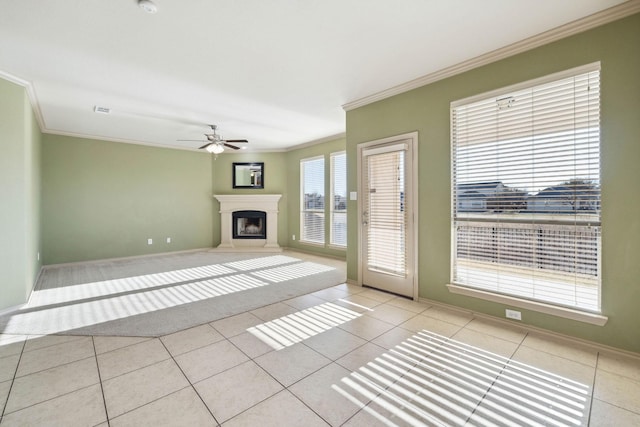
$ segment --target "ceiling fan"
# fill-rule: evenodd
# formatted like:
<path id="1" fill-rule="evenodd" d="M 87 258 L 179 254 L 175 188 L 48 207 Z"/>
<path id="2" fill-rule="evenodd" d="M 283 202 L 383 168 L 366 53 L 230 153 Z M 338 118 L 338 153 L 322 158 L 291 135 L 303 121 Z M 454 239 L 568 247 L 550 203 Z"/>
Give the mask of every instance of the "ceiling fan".
<path id="1" fill-rule="evenodd" d="M 207 140 L 177 140 L 184 142 L 208 142 L 198 149 L 206 149 L 208 152 L 216 154 L 222 153 L 224 151 L 224 147 L 227 147 L 236 150 L 241 148 L 230 143 L 248 143 L 248 140 L 244 139 L 230 139 L 226 140 L 216 133 L 217 125 L 209 125 L 214 132 L 210 134 L 204 134 Z"/>

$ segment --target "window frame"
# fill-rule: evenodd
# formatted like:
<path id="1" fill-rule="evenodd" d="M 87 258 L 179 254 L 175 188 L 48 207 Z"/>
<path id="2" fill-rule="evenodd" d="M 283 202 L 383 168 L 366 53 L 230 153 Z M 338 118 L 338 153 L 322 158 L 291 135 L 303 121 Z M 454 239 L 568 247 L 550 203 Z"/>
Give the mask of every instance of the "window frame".
<path id="1" fill-rule="evenodd" d="M 456 186 L 460 184 L 457 180 L 455 135 L 454 120 L 454 109 L 493 98 L 504 97 L 516 92 L 530 89 L 564 79 L 579 76 L 586 73 L 600 71 L 600 63 L 597 62 L 539 78 L 456 101 L 451 103 L 451 185 L 451 263 L 450 282 L 447 286 L 451 292 L 489 300 L 569 318 L 595 324 L 603 325 L 608 319 L 600 313 L 602 309 L 601 300 L 602 291 L 601 270 L 601 232 L 598 236 L 597 244 L 598 270 L 598 310 L 590 310 L 558 304 L 551 301 L 530 298 L 508 293 L 500 293 L 464 284 L 453 282 L 456 275 L 457 245 L 458 241 L 456 222 L 462 217 L 457 216 Z M 526 223 L 531 222 L 530 218 L 524 218 L 529 214 L 524 214 L 522 218 L 505 218 L 505 222 Z M 551 224 L 573 222 L 574 216 L 570 222 L 565 218 L 546 218 L 546 222 Z M 499 218 L 492 222 L 485 216 L 484 221 L 488 223 L 500 224 Z M 600 227 L 601 213 L 598 209 L 597 227 Z M 602 173 L 598 172 L 598 184 Z M 601 123 L 598 128 L 601 135 Z M 473 217 L 473 213 L 466 216 Z M 600 140 L 597 144 L 602 145 Z"/>

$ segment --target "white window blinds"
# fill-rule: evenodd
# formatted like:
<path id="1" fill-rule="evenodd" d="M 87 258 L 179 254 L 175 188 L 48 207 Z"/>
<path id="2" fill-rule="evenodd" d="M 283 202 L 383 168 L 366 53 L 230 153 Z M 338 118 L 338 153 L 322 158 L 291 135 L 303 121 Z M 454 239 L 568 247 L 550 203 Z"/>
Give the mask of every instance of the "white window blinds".
<path id="1" fill-rule="evenodd" d="M 301 240 L 313 243 L 324 244 L 325 240 L 325 213 L 324 215 L 325 203 L 324 196 L 325 192 L 324 157 L 317 157 L 315 158 L 305 159 L 301 160 Z"/>
<path id="2" fill-rule="evenodd" d="M 330 244 L 338 246 L 346 246 L 347 242 L 347 201 L 346 178 L 346 152 L 331 153 L 331 215 L 330 219 L 331 223 Z"/>
<path id="3" fill-rule="evenodd" d="M 367 265 L 370 270 L 406 277 L 406 227 L 407 215 L 405 207 L 405 156 L 406 144 L 390 145 L 363 151 L 365 166 L 367 172 L 364 204 L 366 208 L 365 213 L 367 240 Z"/>
<path id="4" fill-rule="evenodd" d="M 594 64 L 490 96 L 452 103 L 452 204 L 454 237 L 452 280 L 454 284 L 595 312 L 600 312 L 600 181 L 599 64 Z"/>

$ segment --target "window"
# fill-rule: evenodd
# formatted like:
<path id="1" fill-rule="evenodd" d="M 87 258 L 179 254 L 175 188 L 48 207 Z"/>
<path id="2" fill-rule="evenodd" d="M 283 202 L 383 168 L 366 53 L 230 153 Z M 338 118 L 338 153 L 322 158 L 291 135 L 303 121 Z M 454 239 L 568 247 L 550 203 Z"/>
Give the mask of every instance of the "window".
<path id="1" fill-rule="evenodd" d="M 369 148 L 362 151 L 364 162 L 363 168 L 366 172 L 366 184 L 363 199 L 363 208 L 366 212 L 366 255 L 367 269 L 378 272 L 407 278 L 407 237 L 406 233 L 407 225 L 407 213 L 405 207 L 405 193 L 406 189 L 405 174 L 405 162 L 408 144 L 404 142 L 396 142 L 391 144 Z"/>
<path id="2" fill-rule="evenodd" d="M 600 291 L 601 271 L 600 180 L 599 63 L 586 66 L 488 95 L 451 103 L 452 151 L 452 225 L 454 234 L 452 260 L 452 284 L 592 312 L 600 312 Z"/>
<path id="3" fill-rule="evenodd" d="M 347 201 L 346 178 L 346 152 L 331 153 L 331 199 L 330 228 L 331 232 L 330 237 L 330 244 L 338 246 L 346 246 L 347 240 Z"/>
<path id="4" fill-rule="evenodd" d="M 324 244 L 325 240 L 325 216 L 324 211 L 325 207 L 324 194 L 325 190 L 324 157 L 317 157 L 301 160 L 301 232 L 301 241 L 320 244 Z"/>

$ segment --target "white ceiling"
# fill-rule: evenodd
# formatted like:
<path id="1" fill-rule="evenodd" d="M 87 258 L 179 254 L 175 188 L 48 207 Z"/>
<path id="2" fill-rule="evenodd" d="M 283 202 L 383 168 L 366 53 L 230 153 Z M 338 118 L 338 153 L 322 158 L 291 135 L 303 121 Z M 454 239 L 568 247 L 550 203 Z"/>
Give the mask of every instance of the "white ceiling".
<path id="1" fill-rule="evenodd" d="M 616 5 L 624 0 L 203 0 L 154 0 L 159 12 L 147 15 L 133 0 L 0 0 L 0 74 L 28 83 L 45 132 L 172 147 L 193 148 L 201 144 L 176 142 L 180 139 L 203 139 L 209 123 L 217 124 L 222 137 L 250 139 L 249 150 L 280 150 L 345 132 L 345 114 L 342 105 L 365 98 L 408 81 L 428 75 Z M 112 108 L 110 116 L 93 113 L 95 105 Z"/>

